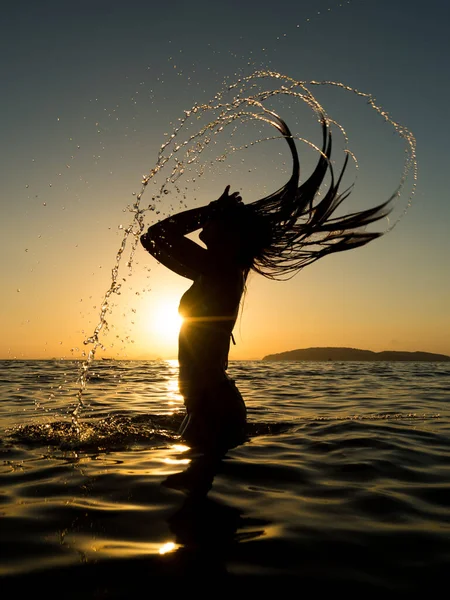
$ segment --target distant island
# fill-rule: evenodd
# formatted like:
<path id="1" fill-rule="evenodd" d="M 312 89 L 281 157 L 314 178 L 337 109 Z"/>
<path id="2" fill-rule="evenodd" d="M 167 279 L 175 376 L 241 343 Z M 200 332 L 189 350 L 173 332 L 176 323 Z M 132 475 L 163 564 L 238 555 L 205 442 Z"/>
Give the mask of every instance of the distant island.
<path id="1" fill-rule="evenodd" d="M 450 356 L 418 351 L 414 352 L 398 351 L 387 351 L 377 352 L 352 348 L 338 347 L 311 347 L 313 348 L 298 349 L 265 356 L 262 360 L 271 361 L 377 361 L 375 362 L 386 361 L 435 362 L 450 362 Z"/>

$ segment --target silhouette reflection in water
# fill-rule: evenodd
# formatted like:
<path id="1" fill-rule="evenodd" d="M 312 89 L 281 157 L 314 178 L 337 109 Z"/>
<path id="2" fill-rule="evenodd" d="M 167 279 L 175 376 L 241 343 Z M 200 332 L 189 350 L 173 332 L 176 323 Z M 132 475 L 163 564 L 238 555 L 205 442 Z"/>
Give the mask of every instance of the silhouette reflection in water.
<path id="1" fill-rule="evenodd" d="M 224 466 L 225 454 L 207 454 L 195 455 L 185 471 L 168 476 L 162 485 L 181 491 L 186 495 L 182 505 L 168 520 L 169 527 L 175 536 L 175 540 L 181 547 L 174 552 L 170 558 L 177 573 L 191 575 L 196 574 L 215 576 L 227 574 L 226 563 L 234 553 L 237 544 L 245 540 L 257 538 L 264 534 L 268 522 L 244 516 L 242 510 L 210 497 L 208 493 L 211 489 L 215 476 L 220 473 Z"/>

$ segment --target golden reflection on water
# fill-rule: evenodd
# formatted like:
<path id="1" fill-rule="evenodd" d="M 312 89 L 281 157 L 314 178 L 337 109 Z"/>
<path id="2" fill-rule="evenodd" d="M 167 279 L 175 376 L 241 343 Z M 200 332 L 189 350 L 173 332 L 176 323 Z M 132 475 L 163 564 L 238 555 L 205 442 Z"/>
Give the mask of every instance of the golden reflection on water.
<path id="1" fill-rule="evenodd" d="M 172 449 L 178 452 L 185 452 L 191 449 L 190 448 L 190 447 L 186 445 L 182 444 L 173 444 L 172 447 Z"/>
<path id="2" fill-rule="evenodd" d="M 173 542 L 167 542 L 161 546 L 159 550 L 159 554 L 166 554 L 175 550 L 178 546 Z"/>
<path id="3" fill-rule="evenodd" d="M 93 557 L 94 554 L 97 557 L 127 557 L 163 554 L 167 554 L 180 548 L 180 545 L 172 541 L 168 541 L 163 543 L 159 542 L 131 542 L 112 540 L 106 540 L 98 541 L 92 545 L 92 539 L 86 538 L 84 542 L 79 543 L 78 547 L 88 559 Z"/>
<path id="4" fill-rule="evenodd" d="M 183 399 L 179 391 L 178 378 L 178 360 L 167 360 L 166 362 L 169 367 L 169 374 L 166 384 L 167 404 L 170 406 L 178 406 L 183 403 Z"/>
<path id="5" fill-rule="evenodd" d="M 191 462 L 191 458 L 179 458 L 172 456 L 168 456 L 163 458 L 162 457 L 162 462 L 169 465 L 180 465 L 180 466 L 189 464 Z M 173 444 L 170 448 L 171 453 L 175 452 L 178 453 L 184 453 L 189 450 L 190 450 L 189 446 L 181 444 Z"/>
<path id="6" fill-rule="evenodd" d="M 169 457 L 165 459 L 163 459 L 163 461 L 164 463 L 172 465 L 186 465 L 190 463 L 191 461 L 192 460 L 187 458 L 185 459 L 174 459 Z"/>
<path id="7" fill-rule="evenodd" d="M 147 475 L 164 478 L 173 473 L 179 472 L 185 469 L 191 463 L 192 459 L 190 456 L 186 455 L 186 451 L 190 450 L 189 447 L 179 444 L 173 444 L 167 447 L 163 447 L 152 450 L 152 458 L 151 463 L 146 463 L 142 472 L 143 472 Z"/>
<path id="8" fill-rule="evenodd" d="M 178 377 L 173 377 L 167 381 L 167 390 L 168 404 L 171 405 L 178 404 L 182 401 L 182 397 L 179 392 L 178 381 Z"/>

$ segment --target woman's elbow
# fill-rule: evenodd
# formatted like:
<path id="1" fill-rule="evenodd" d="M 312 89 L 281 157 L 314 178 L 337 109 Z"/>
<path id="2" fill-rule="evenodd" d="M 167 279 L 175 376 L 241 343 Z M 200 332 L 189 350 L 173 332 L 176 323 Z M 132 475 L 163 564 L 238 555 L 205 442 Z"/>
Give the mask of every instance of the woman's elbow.
<path id="1" fill-rule="evenodd" d="M 157 253 L 161 240 L 159 236 L 153 235 L 149 231 L 140 237 L 140 241 L 142 245 L 150 254 L 154 255 Z"/>
<path id="2" fill-rule="evenodd" d="M 141 244 L 149 253 L 154 246 L 154 243 L 148 234 L 149 233 L 146 233 L 142 235 L 141 234 L 140 239 Z"/>
<path id="3" fill-rule="evenodd" d="M 168 248 L 167 239 L 162 231 L 151 228 L 150 227 L 146 234 L 143 234 L 140 239 L 142 245 L 150 254 L 156 258 L 158 258 L 161 252 L 166 252 Z"/>

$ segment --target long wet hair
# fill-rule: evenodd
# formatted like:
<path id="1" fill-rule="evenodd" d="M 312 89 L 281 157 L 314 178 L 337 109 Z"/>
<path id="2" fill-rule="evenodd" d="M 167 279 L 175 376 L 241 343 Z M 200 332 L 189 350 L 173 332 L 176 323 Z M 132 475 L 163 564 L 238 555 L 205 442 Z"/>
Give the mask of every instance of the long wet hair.
<path id="1" fill-rule="evenodd" d="M 339 217 L 332 217 L 336 210 L 351 192 L 351 187 L 340 193 L 339 189 L 348 161 L 348 153 L 341 171 L 336 181 L 331 161 L 332 140 L 329 123 L 324 115 L 320 115 L 323 138 L 321 153 L 314 173 L 299 187 L 300 164 L 294 139 L 286 123 L 275 113 L 265 110 L 270 116 L 270 123 L 278 129 L 288 144 L 293 158 L 293 170 L 289 181 L 277 191 L 264 198 L 243 206 L 240 221 L 246 232 L 243 261 L 245 266 L 270 279 L 289 279 L 304 267 L 329 254 L 359 247 L 381 236 L 383 232 L 368 232 L 364 229 L 370 224 L 386 217 L 392 209 L 392 201 L 396 194 L 383 203 L 373 208 Z M 327 193 L 319 200 L 319 190 L 328 171 L 331 179 Z"/>

